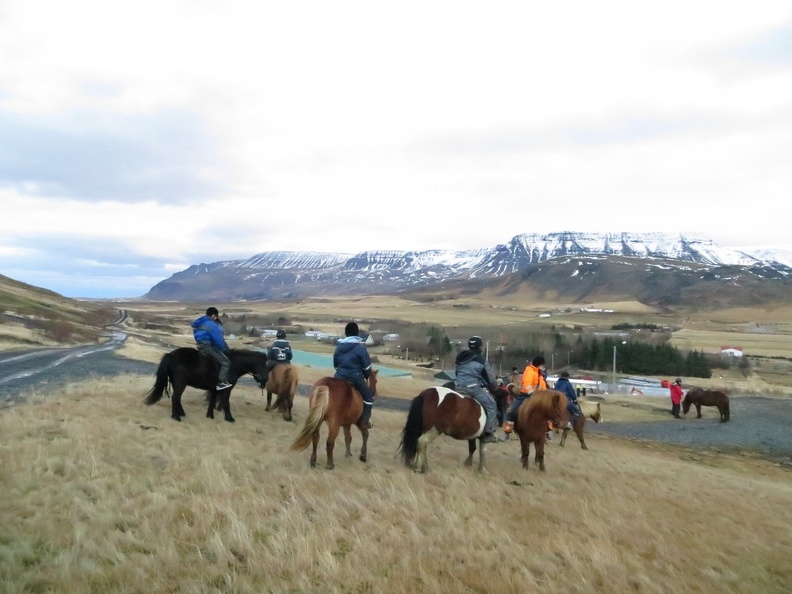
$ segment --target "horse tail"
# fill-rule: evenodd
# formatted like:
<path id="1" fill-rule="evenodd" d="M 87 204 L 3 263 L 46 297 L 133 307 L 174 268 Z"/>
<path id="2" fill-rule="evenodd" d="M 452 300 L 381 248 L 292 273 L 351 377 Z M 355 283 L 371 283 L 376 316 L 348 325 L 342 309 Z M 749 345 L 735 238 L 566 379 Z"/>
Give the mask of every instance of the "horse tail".
<path id="1" fill-rule="evenodd" d="M 324 421 L 329 403 L 330 388 L 323 385 L 316 387 L 312 395 L 313 399 L 309 412 L 302 429 L 292 444 L 291 449 L 297 451 L 305 450 L 311 442 L 313 434 L 317 431 L 322 422 Z"/>
<path id="2" fill-rule="evenodd" d="M 171 353 L 167 353 L 162 358 L 157 370 L 156 375 L 155 385 L 148 393 L 144 401 L 145 405 L 151 405 L 157 402 L 161 399 L 164 392 L 168 386 L 169 380 L 171 357 Z"/>
<path id="3" fill-rule="evenodd" d="M 399 447 L 405 466 L 412 466 L 417 456 L 418 441 L 423 433 L 423 414 L 424 398 L 423 394 L 420 394 L 412 400 L 405 425 L 402 432 L 402 439 Z"/>

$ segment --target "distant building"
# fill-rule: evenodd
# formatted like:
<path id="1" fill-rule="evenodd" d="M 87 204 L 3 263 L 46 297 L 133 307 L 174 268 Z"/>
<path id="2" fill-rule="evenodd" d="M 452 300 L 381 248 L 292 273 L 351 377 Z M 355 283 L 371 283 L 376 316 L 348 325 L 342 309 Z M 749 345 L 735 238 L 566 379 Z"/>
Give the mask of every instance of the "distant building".
<path id="1" fill-rule="evenodd" d="M 395 333 L 388 333 L 383 336 L 382 340 L 385 342 L 396 342 L 400 339 L 399 334 Z"/>
<path id="2" fill-rule="evenodd" d="M 743 347 L 721 346 L 721 356 L 736 358 L 743 358 Z"/>

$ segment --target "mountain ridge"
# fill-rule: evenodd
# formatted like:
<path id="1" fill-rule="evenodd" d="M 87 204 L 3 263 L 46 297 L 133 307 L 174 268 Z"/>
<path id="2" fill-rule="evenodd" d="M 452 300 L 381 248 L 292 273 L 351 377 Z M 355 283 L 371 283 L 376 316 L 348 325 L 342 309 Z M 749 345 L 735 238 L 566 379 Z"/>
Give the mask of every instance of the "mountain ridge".
<path id="1" fill-rule="evenodd" d="M 286 251 L 261 252 L 245 259 L 194 265 L 156 284 L 144 297 L 151 300 L 202 301 L 231 301 L 397 293 L 422 290 L 454 282 L 481 280 L 497 283 L 505 278 L 526 273 L 538 266 L 564 258 L 618 258 L 623 265 L 628 259 L 634 263 L 653 263 L 673 268 L 680 272 L 692 266 L 697 271 L 736 267 L 731 273 L 753 271 L 763 277 L 784 280 L 792 275 L 792 269 L 766 252 L 759 257 L 746 252 L 721 247 L 702 234 L 634 233 L 585 233 L 564 231 L 543 234 L 531 233 L 517 235 L 507 242 L 490 248 L 459 250 L 398 251 L 394 250 L 366 251 L 354 254 Z M 605 286 L 609 284 L 605 277 L 595 279 Z M 587 292 L 597 291 L 593 285 Z"/>

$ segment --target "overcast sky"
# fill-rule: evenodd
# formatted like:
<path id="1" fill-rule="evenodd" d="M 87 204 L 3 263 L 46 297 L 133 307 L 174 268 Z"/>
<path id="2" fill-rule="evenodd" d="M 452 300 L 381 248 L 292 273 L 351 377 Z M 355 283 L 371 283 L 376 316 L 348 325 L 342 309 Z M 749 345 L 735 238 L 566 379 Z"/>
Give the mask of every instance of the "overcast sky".
<path id="1" fill-rule="evenodd" d="M 331 251 L 458 249 L 496 246 L 521 233 L 565 231 L 700 232 L 725 247 L 792 246 L 792 2 L 784 1 L 527 1 L 227 1 L 0 0 L 0 274 L 75 297 L 133 297 L 192 264 L 244 258 L 268 250 Z"/>

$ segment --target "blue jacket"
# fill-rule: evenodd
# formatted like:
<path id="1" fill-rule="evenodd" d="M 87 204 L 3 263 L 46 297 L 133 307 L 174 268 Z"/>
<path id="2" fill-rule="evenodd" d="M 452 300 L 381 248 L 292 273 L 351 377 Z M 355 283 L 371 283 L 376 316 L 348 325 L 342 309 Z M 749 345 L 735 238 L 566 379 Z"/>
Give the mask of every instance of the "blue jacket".
<path id="1" fill-rule="evenodd" d="M 568 378 L 562 377 L 555 382 L 554 389 L 565 394 L 569 400 L 575 403 L 577 402 L 577 395 L 575 390 Z"/>
<path id="2" fill-rule="evenodd" d="M 194 321 L 191 325 L 196 343 L 208 343 L 212 344 L 219 349 L 225 351 L 230 350 L 224 338 L 222 327 L 208 316 L 204 315 Z"/>
<path id="3" fill-rule="evenodd" d="M 336 370 L 336 376 L 349 381 L 353 381 L 362 378 L 366 379 L 370 376 L 371 370 L 371 360 L 362 338 L 355 336 L 350 336 L 339 340 L 333 355 L 333 365 Z"/>
<path id="4" fill-rule="evenodd" d="M 291 362 L 293 355 L 292 350 L 289 342 L 284 339 L 276 339 L 270 346 L 268 353 L 268 360 L 278 363 L 282 363 Z"/>

